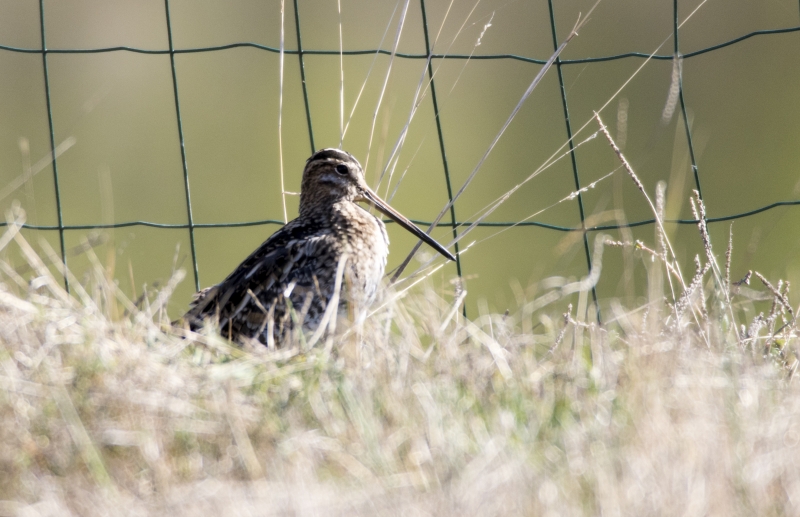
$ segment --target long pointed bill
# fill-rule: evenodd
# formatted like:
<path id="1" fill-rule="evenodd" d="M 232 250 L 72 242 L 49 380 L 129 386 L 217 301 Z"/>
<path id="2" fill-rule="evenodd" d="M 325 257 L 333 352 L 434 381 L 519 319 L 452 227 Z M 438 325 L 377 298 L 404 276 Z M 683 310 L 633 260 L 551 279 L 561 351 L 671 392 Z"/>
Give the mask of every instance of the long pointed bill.
<path id="1" fill-rule="evenodd" d="M 379 197 L 372 190 L 367 187 L 362 187 L 364 199 L 372 204 L 376 208 L 399 225 L 429 245 L 442 255 L 452 261 L 455 261 L 455 258 L 450 252 L 422 230 L 390 206 Z"/>

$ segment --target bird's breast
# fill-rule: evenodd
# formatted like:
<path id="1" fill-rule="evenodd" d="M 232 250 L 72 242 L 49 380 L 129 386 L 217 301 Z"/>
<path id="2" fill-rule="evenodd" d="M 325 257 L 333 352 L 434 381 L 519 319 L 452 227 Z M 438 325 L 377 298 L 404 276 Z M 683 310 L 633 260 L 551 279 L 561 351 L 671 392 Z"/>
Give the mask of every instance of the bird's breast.
<path id="1" fill-rule="evenodd" d="M 381 220 L 355 205 L 357 212 L 350 214 L 347 231 L 347 251 L 350 256 L 348 261 L 350 265 L 352 289 L 351 297 L 356 298 L 361 303 L 369 303 L 374 299 L 383 277 L 389 250 L 389 241 L 385 226 Z"/>

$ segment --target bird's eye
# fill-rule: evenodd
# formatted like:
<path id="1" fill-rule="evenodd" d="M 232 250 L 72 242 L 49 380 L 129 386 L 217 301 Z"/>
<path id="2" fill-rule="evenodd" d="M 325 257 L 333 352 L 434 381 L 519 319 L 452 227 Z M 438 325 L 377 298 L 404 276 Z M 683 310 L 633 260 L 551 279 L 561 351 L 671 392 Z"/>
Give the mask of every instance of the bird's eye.
<path id="1" fill-rule="evenodd" d="M 344 175 L 348 174 L 349 170 L 347 166 L 343 164 L 338 164 L 335 168 L 338 174 Z"/>

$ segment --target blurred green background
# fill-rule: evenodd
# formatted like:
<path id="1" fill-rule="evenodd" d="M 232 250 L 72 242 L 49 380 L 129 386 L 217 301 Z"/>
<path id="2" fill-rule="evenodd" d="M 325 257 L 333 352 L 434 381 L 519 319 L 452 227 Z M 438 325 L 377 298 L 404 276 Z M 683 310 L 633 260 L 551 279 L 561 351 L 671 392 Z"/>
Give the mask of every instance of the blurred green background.
<path id="1" fill-rule="evenodd" d="M 61 53 L 57 51 L 116 47 L 169 50 L 164 1 L 47 0 L 43 2 L 54 143 L 75 142 L 57 160 L 63 220 L 66 227 L 139 221 L 186 225 L 188 217 L 170 56 L 120 50 L 97 53 Z M 738 213 L 776 202 L 800 199 L 800 31 L 758 36 L 683 60 L 683 89 L 696 161 L 709 218 Z M 194 224 L 282 220 L 278 135 L 280 56 L 252 46 L 174 55 Z M 447 190 L 425 60 L 370 54 L 343 57 L 345 120 L 360 96 L 342 146 L 365 163 L 368 181 L 374 186 L 410 114 L 421 79 L 423 92 L 392 178 L 379 184 L 381 196 L 396 189 L 392 204 L 411 219 L 431 221 L 447 202 Z M 664 120 L 673 74 L 672 60 L 650 60 L 612 101 L 613 94 L 646 62 L 638 56 L 612 61 L 564 64 L 561 69 L 573 132 L 577 132 L 607 103 L 601 114 L 652 197 L 658 180 L 667 182 L 667 218 L 692 218 L 687 199 L 695 184 L 680 105 Z M 443 141 L 454 191 L 469 176 L 541 66 L 515 59 L 433 59 Z M 0 1 L 0 186 L 5 188 L 50 151 L 39 2 Z M 478 241 L 461 259 L 471 312 L 482 299 L 497 312 L 516 307 L 520 291 L 532 293 L 544 277 L 581 278 L 588 271 L 581 235 L 528 226 L 513 228 L 481 227 L 464 238 L 461 246 Z M 428 1 L 424 3 L 434 54 L 515 55 L 546 60 L 555 49 L 548 1 Z M 471 220 L 491 202 L 535 171 L 568 140 L 558 74 L 554 66 L 525 104 L 456 206 L 458 220 Z M 312 122 L 314 147 L 337 147 L 340 142 L 340 56 L 304 54 L 309 114 L 305 109 L 298 54 L 285 54 L 282 125 L 285 190 L 297 192 L 304 160 L 312 153 L 307 116 Z M 174 260 L 189 273 L 169 305 L 172 317 L 182 314 L 194 290 L 189 230 L 131 226 L 104 231 L 95 251 L 127 293 L 135 294 L 170 277 Z M 173 0 L 168 2 L 174 49 L 195 49 L 246 42 L 280 48 L 281 2 Z M 604 0 L 560 58 L 570 60 L 632 52 L 673 54 L 673 3 L 651 0 Z M 697 11 L 679 30 L 679 50 L 684 55 L 756 31 L 800 26 L 798 0 L 679 1 L 680 20 Z M 781 207 L 735 222 L 733 277 L 755 268 L 770 277 L 800 281 L 800 207 Z M 518 221 L 542 211 L 531 220 L 559 226 L 580 227 L 577 199 L 556 203 L 575 190 L 572 163 L 567 156 L 523 186 L 487 220 Z M 277 228 L 275 224 L 232 228 L 195 228 L 200 287 L 219 281 Z M 392 49 L 405 3 L 341 0 L 343 50 Z M 620 169 L 582 196 L 589 226 L 652 218 L 647 202 Z M 339 50 L 339 18 L 336 1 L 300 1 L 297 15 L 304 50 Z M 52 165 L 0 200 L 4 212 L 15 199 L 26 209 L 29 224 L 52 227 L 58 225 Z M 633 305 L 645 274 L 640 258 L 607 248 L 597 294 L 603 301 L 620 296 Z M 583 187 L 617 169 L 617 160 L 602 137 L 581 145 L 574 156 Z M 409 1 L 397 51 L 425 55 L 422 3 Z M 690 277 L 701 242 L 694 225 L 667 225 L 685 274 Z M 593 0 L 552 0 L 557 39 L 560 43 Z M 415 240 L 392 224 L 390 269 L 404 258 Z M 285 49 L 297 50 L 295 5 L 285 2 Z M 717 254 L 723 259 L 730 223 L 714 223 L 710 228 Z M 457 267 L 450 263 L 433 277 L 436 286 L 452 293 Z M 58 251 L 58 231 L 28 229 L 23 233 L 33 244 L 45 240 Z M 608 234 L 653 243 L 652 225 Z M 66 229 L 65 247 L 72 250 L 96 230 Z M 86 256 L 74 252 L 67 261 L 79 277 L 90 266 Z M 574 140 L 580 143 L 597 130 L 591 122 Z M 296 214 L 298 197 L 287 196 L 289 219 Z M 452 239 L 449 227 L 433 233 L 443 243 Z M 5 259 L 19 262 L 13 251 L 5 250 Z M 390 62 L 392 68 L 377 112 Z M 635 283 L 625 282 L 625 267 Z"/>

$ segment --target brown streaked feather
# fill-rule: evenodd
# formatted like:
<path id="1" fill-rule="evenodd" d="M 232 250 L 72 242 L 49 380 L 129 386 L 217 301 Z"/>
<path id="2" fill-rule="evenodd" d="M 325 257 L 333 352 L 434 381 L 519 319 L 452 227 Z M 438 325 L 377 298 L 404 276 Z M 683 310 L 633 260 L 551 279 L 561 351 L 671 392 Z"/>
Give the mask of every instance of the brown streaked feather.
<path id="1" fill-rule="evenodd" d="M 403 227 L 431 245 L 446 257 L 453 258 L 448 251 L 379 198 L 366 184 L 361 166 L 352 155 L 337 149 L 323 149 L 312 156 L 306 163 L 301 184 L 299 216 L 272 235 L 219 284 L 199 292 L 183 319 L 195 331 L 209 321 L 216 321 L 222 335 L 238 341 L 256 339 L 267 345 L 281 339 L 299 323 L 310 330 L 317 327 L 334 293 L 338 266 L 343 256 L 347 259 L 337 311 L 342 312 L 348 305 L 363 309 L 375 296 L 382 279 L 388 254 L 388 237 L 383 222 L 359 206 L 360 201 L 368 202 Z M 366 313 L 359 311 L 359 318 Z"/>
<path id="2" fill-rule="evenodd" d="M 306 219 L 298 218 L 276 232 L 249 256 L 225 279 L 217 285 L 200 292 L 185 317 L 191 329 L 195 330 L 203 325 L 205 320 L 218 318 L 221 334 L 237 336 L 241 334 L 253 337 L 265 317 L 258 305 L 267 308 L 276 305 L 276 319 L 285 320 L 285 308 L 279 307 L 284 292 L 291 282 L 295 284 L 291 299 L 303 294 L 319 282 L 313 275 L 327 258 L 332 259 L 333 252 L 340 246 L 327 228 L 311 225 Z M 254 301 L 248 291 L 257 297 Z M 287 329 L 279 329 L 282 333 Z"/>

